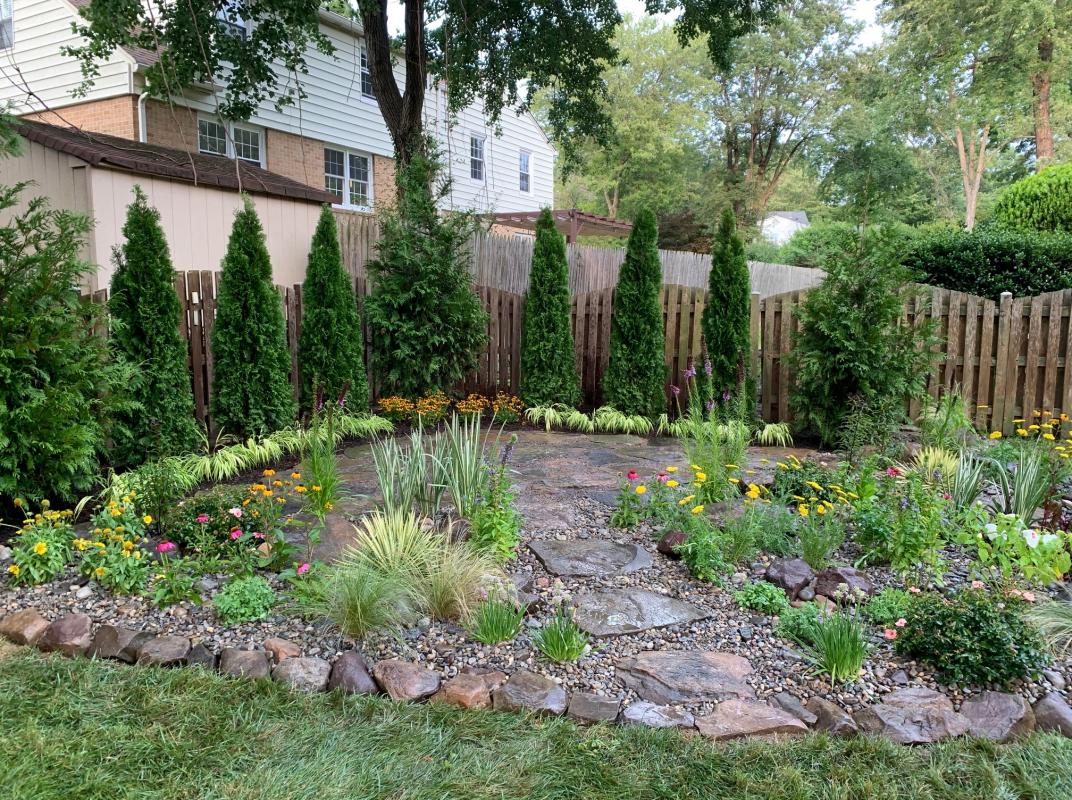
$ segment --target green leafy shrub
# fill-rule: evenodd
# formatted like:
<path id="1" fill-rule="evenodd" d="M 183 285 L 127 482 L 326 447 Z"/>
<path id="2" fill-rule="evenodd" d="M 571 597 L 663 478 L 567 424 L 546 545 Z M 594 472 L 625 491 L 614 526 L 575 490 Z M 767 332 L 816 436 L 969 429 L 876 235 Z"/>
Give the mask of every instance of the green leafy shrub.
<path id="1" fill-rule="evenodd" d="M 994 209 L 994 221 L 998 226 L 1024 231 L 1061 231 L 1072 233 L 1072 162 L 1047 167 L 1008 186 L 1001 194 Z"/>
<path id="2" fill-rule="evenodd" d="M 996 514 L 991 522 L 983 511 L 976 520 L 962 531 L 958 541 L 975 551 L 976 563 L 972 566 L 985 577 L 998 576 L 1006 580 L 1017 576 L 1041 585 L 1049 585 L 1062 579 L 1072 566 L 1072 535 L 1065 531 L 1037 529 L 1026 524 L 1015 514 Z"/>
<path id="3" fill-rule="evenodd" d="M 873 406 L 888 401 L 920 396 L 932 357 L 933 325 L 922 313 L 914 325 L 901 324 L 902 305 L 916 291 L 909 288 L 909 273 L 899 265 L 891 236 L 883 234 L 868 242 L 857 256 L 830 261 L 825 282 L 810 290 L 798 310 L 800 329 L 795 333 L 792 360 L 797 370 L 797 381 L 791 393 L 791 403 L 801 425 L 817 431 L 825 443 L 835 444 L 838 440 L 851 397 Z"/>
<path id="4" fill-rule="evenodd" d="M 732 210 L 726 207 L 723 212 L 712 244 L 711 267 L 709 278 L 709 298 L 704 308 L 701 325 L 711 369 L 710 382 L 714 395 L 719 398 L 727 391 L 737 396 L 744 384 L 750 351 L 750 278 L 742 240 L 736 231 L 736 223 Z M 703 368 L 706 375 L 707 362 Z"/>
<path id="5" fill-rule="evenodd" d="M 796 642 L 813 643 L 817 635 L 822 611 L 815 603 L 806 603 L 798 607 L 790 607 L 780 612 L 778 621 L 775 627 L 775 631 L 779 636 Z"/>
<path id="6" fill-rule="evenodd" d="M 24 184 L 0 187 L 0 210 L 9 221 L 0 227 L 0 497 L 69 500 L 91 487 L 98 474 L 98 455 L 105 447 L 108 420 L 123 406 L 127 386 L 135 379 L 130 369 L 110 362 L 106 339 L 93 330 L 103 324 L 99 305 L 80 302 L 78 286 L 92 268 L 78 258 L 90 225 L 84 217 L 65 211 L 52 211 L 44 199 L 34 198 L 17 212 Z"/>
<path id="7" fill-rule="evenodd" d="M 734 593 L 735 600 L 743 607 L 753 609 L 769 615 L 779 615 L 791 607 L 784 591 L 780 587 L 765 581 L 749 583 L 741 590 Z"/>
<path id="8" fill-rule="evenodd" d="M 999 301 L 1001 292 L 1008 291 L 1017 296 L 1029 296 L 1072 287 L 1072 235 L 1055 233 L 1049 234 L 983 228 L 969 232 L 956 230 L 942 231 L 921 237 L 912 243 L 904 255 L 904 265 L 928 284 L 977 295 Z"/>
<path id="9" fill-rule="evenodd" d="M 935 575 L 941 575 L 944 566 L 939 553 L 944 544 L 944 532 L 948 524 L 949 502 L 928 486 L 919 475 L 891 468 L 881 477 L 875 495 L 860 502 L 854 513 L 854 540 L 865 551 L 864 560 L 874 563 L 887 563 L 903 574 L 916 569 L 926 570 Z"/>
<path id="10" fill-rule="evenodd" d="M 663 317 L 659 296 L 662 283 L 662 269 L 657 244 L 657 228 L 654 215 L 647 209 L 638 214 L 629 237 L 625 259 L 620 270 L 612 319 L 609 364 L 602 383 L 604 403 L 630 415 L 636 414 L 654 418 L 666 409 Z"/>
<path id="11" fill-rule="evenodd" d="M 553 616 L 533 635 L 533 643 L 541 653 L 552 661 L 561 662 L 575 661 L 582 656 L 588 643 L 587 637 L 574 621 L 572 609 L 564 602 L 558 608 Z"/>
<path id="12" fill-rule="evenodd" d="M 568 265 L 564 238 L 557 230 L 550 209 L 544 208 L 537 220 L 530 283 L 524 299 L 520 364 L 520 393 L 525 403 L 531 406 L 547 406 L 559 403 L 574 407 L 581 401 L 580 382 L 575 363 L 574 344 L 571 329 L 571 306 Z"/>
<path id="13" fill-rule="evenodd" d="M 192 450 L 198 439 L 190 374 L 187 367 L 188 347 L 179 330 L 181 308 L 174 286 L 174 269 L 158 211 L 148 204 L 146 196 L 139 186 L 134 187 L 135 200 L 128 208 L 123 231 L 124 244 L 113 252 L 115 267 L 108 304 L 111 317 L 111 346 L 116 357 L 129 363 L 138 377 L 129 389 L 137 404 L 117 416 L 112 432 L 112 461 L 123 466 L 140 464 L 149 452 L 159 455 L 181 454 Z"/>
<path id="14" fill-rule="evenodd" d="M 60 575 L 70 560 L 73 532 L 71 521 L 73 515 L 71 511 L 52 511 L 46 503 L 37 513 L 30 513 L 21 499 L 16 504 L 23 508 L 25 518 L 10 544 L 12 562 L 6 569 L 15 585 L 35 585 L 52 580 Z"/>
<path id="15" fill-rule="evenodd" d="M 216 425 L 236 435 L 264 434 L 281 429 L 293 421 L 295 409 L 290 377 L 291 360 L 288 349 L 281 297 L 273 284 L 271 264 L 262 228 L 251 200 L 246 196 L 243 208 L 236 213 L 221 271 L 216 319 L 212 334 L 214 377 L 212 392 L 212 412 Z"/>
<path id="16" fill-rule="evenodd" d="M 816 503 L 811 506 L 801 504 L 800 516 L 797 527 L 797 534 L 801 556 L 814 570 L 821 570 L 829 565 L 831 556 L 844 543 L 847 533 L 844 517 L 837 510 L 821 503 Z"/>
<path id="17" fill-rule="evenodd" d="M 526 608 L 508 599 L 494 595 L 490 595 L 478 605 L 468 621 L 467 630 L 472 638 L 485 644 L 492 645 L 514 639 L 521 630 Z"/>
<path id="18" fill-rule="evenodd" d="M 873 624 L 885 628 L 893 627 L 897 620 L 905 618 L 911 598 L 910 594 L 904 590 L 891 587 L 887 587 L 869 600 L 862 610 L 863 615 Z"/>
<path id="19" fill-rule="evenodd" d="M 469 240 L 477 225 L 473 216 L 452 212 L 441 216 L 437 202 L 449 194 L 449 182 L 437 183 L 442 166 L 434 154 L 418 154 L 396 174 L 398 205 L 381 211 L 381 236 L 376 257 L 366 265 L 373 290 L 364 304 L 372 347 L 373 366 L 383 393 L 414 397 L 452 385 L 477 366 L 478 355 L 487 342 L 487 316 L 470 285 Z"/>
<path id="20" fill-rule="evenodd" d="M 276 603 L 276 593 L 263 577 L 255 575 L 248 575 L 232 579 L 213 599 L 214 608 L 222 621 L 228 624 L 234 624 L 266 618 Z"/>
<path id="21" fill-rule="evenodd" d="M 860 238 L 857 226 L 847 222 L 830 222 L 817 222 L 797 231 L 781 249 L 781 255 L 785 263 L 797 266 L 824 269 L 828 263 L 840 261 L 859 250 Z"/>
<path id="22" fill-rule="evenodd" d="M 985 589 L 963 589 L 949 597 L 934 593 L 921 594 L 912 599 L 905 615 L 907 624 L 896 631 L 895 645 L 898 653 L 914 658 L 938 670 L 943 680 L 963 685 L 1002 684 L 1037 673 L 1047 662 L 1043 643 L 1038 632 L 1026 622 L 1023 615 L 1027 603 L 1013 595 L 1004 595 Z"/>
<path id="23" fill-rule="evenodd" d="M 328 401 L 334 401 L 346 391 L 346 404 L 348 408 L 367 411 L 369 394 L 364 361 L 364 341 L 353 283 L 343 268 L 335 218 L 330 207 L 324 205 L 312 240 L 305 279 L 302 288 L 302 315 L 300 336 L 298 344 L 298 362 L 301 379 L 301 407 L 308 412 L 315 403 L 318 390 Z"/>
<path id="24" fill-rule="evenodd" d="M 490 476 L 486 493 L 480 504 L 476 506 L 470 520 L 471 526 L 469 544 L 478 550 L 489 553 L 496 561 L 507 561 L 515 555 L 520 540 L 521 516 L 513 506 L 513 493 L 505 462 L 502 460 Z"/>
<path id="25" fill-rule="evenodd" d="M 690 524 L 685 528 L 687 539 L 677 549 L 677 553 L 693 575 L 702 580 L 718 584 L 722 582 L 723 577 L 732 570 L 724 554 L 724 543 L 722 533 L 716 528 L 700 513 L 687 518 Z"/>

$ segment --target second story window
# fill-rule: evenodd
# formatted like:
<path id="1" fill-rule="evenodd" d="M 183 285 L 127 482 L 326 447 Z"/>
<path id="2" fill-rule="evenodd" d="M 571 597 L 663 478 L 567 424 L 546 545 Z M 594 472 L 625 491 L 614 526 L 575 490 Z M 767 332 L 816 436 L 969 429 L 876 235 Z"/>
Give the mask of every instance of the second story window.
<path id="1" fill-rule="evenodd" d="M 232 36 L 245 40 L 249 38 L 250 28 L 249 22 L 241 16 L 238 10 L 233 3 L 228 3 L 225 7 L 220 9 L 217 13 L 217 17 L 225 31 Z"/>
<path id="2" fill-rule="evenodd" d="M 198 120 L 198 148 L 201 153 L 227 156 L 227 138 L 225 126 L 213 120 L 202 119 Z"/>
<path id="3" fill-rule="evenodd" d="M 368 209 L 372 205 L 371 157 L 362 154 L 326 147 L 324 151 L 325 177 L 325 190 L 336 196 L 339 205 L 350 208 Z"/>
<path id="4" fill-rule="evenodd" d="M 475 135 L 470 137 L 470 176 L 472 180 L 483 182 L 485 175 L 485 159 L 484 155 L 485 139 Z"/>
<path id="5" fill-rule="evenodd" d="M 13 0 L 0 0 L 0 49 L 7 49 L 13 47 L 14 43 L 13 26 Z"/>
<path id="6" fill-rule="evenodd" d="M 368 55 L 366 47 L 360 47 L 360 71 L 361 91 L 364 96 L 374 98 L 375 94 L 368 62 Z"/>
<path id="7" fill-rule="evenodd" d="M 260 132 L 235 126 L 233 131 L 235 158 L 260 165 L 262 163 L 261 156 Z"/>
<path id="8" fill-rule="evenodd" d="M 519 154 L 519 190 L 524 193 L 531 193 L 531 153 L 522 150 Z"/>

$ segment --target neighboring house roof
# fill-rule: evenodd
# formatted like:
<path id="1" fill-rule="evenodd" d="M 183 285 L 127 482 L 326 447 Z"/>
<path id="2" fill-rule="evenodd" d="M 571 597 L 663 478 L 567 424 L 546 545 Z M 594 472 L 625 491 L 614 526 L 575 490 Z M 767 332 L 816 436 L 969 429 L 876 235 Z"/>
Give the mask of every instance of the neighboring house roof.
<path id="1" fill-rule="evenodd" d="M 200 185 L 319 203 L 336 202 L 334 195 L 248 163 L 218 156 L 188 153 L 184 151 L 103 134 L 56 126 L 30 120 L 18 120 L 16 130 L 30 141 L 77 158 L 91 165 L 195 183 Z"/>
<path id="2" fill-rule="evenodd" d="M 782 218 L 805 225 L 809 225 L 809 221 L 805 211 L 776 211 L 772 212 L 768 212 L 766 216 L 767 219 L 778 217 Z"/>

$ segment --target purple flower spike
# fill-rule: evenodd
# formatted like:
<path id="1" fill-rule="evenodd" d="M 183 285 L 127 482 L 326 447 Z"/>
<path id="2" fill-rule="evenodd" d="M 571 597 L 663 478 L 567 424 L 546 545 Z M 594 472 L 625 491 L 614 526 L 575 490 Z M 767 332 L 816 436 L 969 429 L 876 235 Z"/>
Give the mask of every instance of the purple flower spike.
<path id="1" fill-rule="evenodd" d="M 691 365 L 684 370 L 683 375 L 686 380 L 691 379 L 695 377 L 697 373 L 695 367 L 691 366 Z"/>
<path id="2" fill-rule="evenodd" d="M 681 391 L 679 387 L 675 385 L 671 385 L 671 392 L 674 397 L 680 396 L 679 395 Z"/>
<path id="3" fill-rule="evenodd" d="M 707 376 L 711 376 L 713 372 L 712 362 L 710 361 L 709 357 L 705 357 L 704 362 L 704 369 Z"/>

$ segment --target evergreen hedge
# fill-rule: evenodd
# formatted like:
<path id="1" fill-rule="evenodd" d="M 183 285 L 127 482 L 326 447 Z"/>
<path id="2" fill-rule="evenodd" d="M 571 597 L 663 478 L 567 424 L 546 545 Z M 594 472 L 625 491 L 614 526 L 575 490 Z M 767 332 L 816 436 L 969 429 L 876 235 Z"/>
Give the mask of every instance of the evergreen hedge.
<path id="1" fill-rule="evenodd" d="M 246 196 L 243 208 L 236 213 L 227 251 L 222 263 L 216 318 L 212 339 L 214 370 L 212 413 L 218 426 L 228 433 L 240 435 L 261 434 L 277 430 L 293 422 L 295 410 L 292 388 L 289 381 L 290 361 L 281 298 L 273 282 L 271 265 L 262 228 L 252 203 Z"/>
<path id="2" fill-rule="evenodd" d="M 129 390 L 137 405 L 117 416 L 112 432 L 114 465 L 126 467 L 142 463 L 148 455 L 170 455 L 188 452 L 195 448 L 198 438 L 188 360 L 188 345 L 180 331 L 181 306 L 174 285 L 174 271 L 167 242 L 160 224 L 160 213 L 149 204 L 143 190 L 136 185 L 134 202 L 129 206 L 123 230 L 124 243 L 112 255 L 116 267 L 111 283 L 109 310 L 112 321 L 111 344 L 115 356 L 133 366 L 138 377 Z"/>
<path id="3" fill-rule="evenodd" d="M 662 273 L 657 244 L 657 227 L 654 214 L 646 209 L 638 213 L 629 237 L 625 259 L 621 269 L 615 295 L 612 321 L 609 364 L 602 383 L 604 403 L 612 406 L 621 412 L 656 417 L 666 409 L 663 322 L 659 295 L 662 283 Z"/>
<path id="4" fill-rule="evenodd" d="M 994 221 L 998 226 L 1015 230 L 1072 233 L 1072 162 L 1048 167 L 1009 186 L 1000 196 L 994 210 Z"/>
<path id="5" fill-rule="evenodd" d="M 520 364 L 520 394 L 525 403 L 531 406 L 544 406 L 560 403 L 575 407 L 581 400 L 579 377 L 576 370 L 574 344 L 571 329 L 571 306 L 568 264 L 564 237 L 557 231 L 551 211 L 545 207 L 537 218 L 530 284 L 524 299 Z"/>
<path id="6" fill-rule="evenodd" d="M 319 388 L 327 399 L 336 400 L 347 387 L 346 406 L 360 410 L 368 410 L 368 387 L 363 355 L 364 342 L 353 284 L 343 267 L 334 214 L 328 206 L 324 205 L 312 241 L 302 295 L 303 315 L 298 347 L 298 361 L 301 378 L 301 407 L 307 411 L 312 408 Z"/>
<path id="7" fill-rule="evenodd" d="M 709 279 L 709 297 L 702 316 L 701 325 L 711 366 L 711 386 L 715 395 L 721 397 L 725 391 L 736 395 L 741 389 L 746 377 L 745 373 L 750 353 L 750 277 L 743 242 L 737 233 L 733 212 L 728 208 L 723 211 L 712 246 L 712 263 Z"/>

